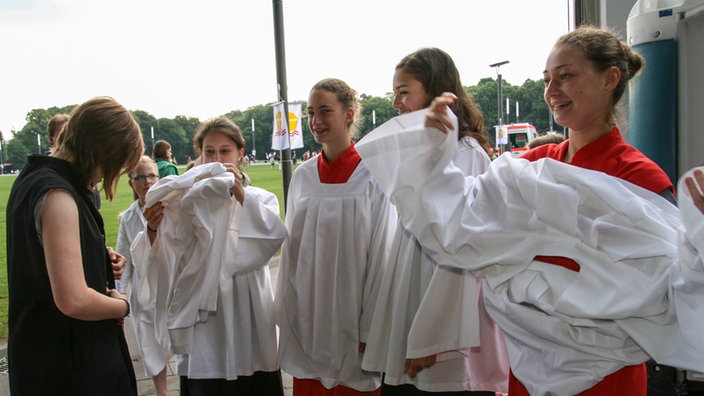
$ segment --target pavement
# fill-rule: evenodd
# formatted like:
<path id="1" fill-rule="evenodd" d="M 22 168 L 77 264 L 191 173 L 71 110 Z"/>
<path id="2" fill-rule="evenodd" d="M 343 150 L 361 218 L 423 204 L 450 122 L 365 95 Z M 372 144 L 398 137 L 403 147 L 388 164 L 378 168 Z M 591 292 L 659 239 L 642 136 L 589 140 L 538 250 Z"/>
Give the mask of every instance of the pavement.
<path id="1" fill-rule="evenodd" d="M 143 364 L 137 353 L 133 353 L 133 362 L 138 388 L 138 396 L 145 396 L 156 395 L 152 380 L 145 375 Z M 9 396 L 9 378 L 7 374 L 6 355 L 6 344 L 0 345 L 0 396 Z M 179 395 L 179 378 L 175 372 L 175 360 L 173 357 L 169 362 L 167 370 L 167 381 L 168 395 L 171 396 Z M 271 279 L 273 285 L 277 285 L 276 280 L 278 275 L 279 263 L 279 257 L 277 256 L 270 261 Z M 292 378 L 289 374 L 282 372 L 285 396 L 292 396 Z M 128 344 L 132 352 L 137 350 L 133 340 L 128 337 Z"/>

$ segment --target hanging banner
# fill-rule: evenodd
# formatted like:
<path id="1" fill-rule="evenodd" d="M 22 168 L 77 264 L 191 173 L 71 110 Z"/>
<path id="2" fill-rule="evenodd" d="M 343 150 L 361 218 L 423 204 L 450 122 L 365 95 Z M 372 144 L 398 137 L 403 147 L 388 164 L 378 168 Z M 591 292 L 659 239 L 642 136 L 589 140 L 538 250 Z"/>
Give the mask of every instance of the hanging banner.
<path id="1" fill-rule="evenodd" d="M 506 125 L 497 125 L 499 126 L 495 126 L 496 136 L 496 144 L 499 145 L 504 144 L 508 144 L 507 129 Z"/>
<path id="2" fill-rule="evenodd" d="M 284 109 L 284 102 L 280 102 L 273 105 L 273 115 L 274 120 L 272 140 L 272 149 L 279 150 L 288 149 L 290 144 L 290 149 L 303 148 L 303 139 L 301 123 L 301 102 L 288 104 L 289 114 L 289 123 L 288 128 L 285 124 Z"/>

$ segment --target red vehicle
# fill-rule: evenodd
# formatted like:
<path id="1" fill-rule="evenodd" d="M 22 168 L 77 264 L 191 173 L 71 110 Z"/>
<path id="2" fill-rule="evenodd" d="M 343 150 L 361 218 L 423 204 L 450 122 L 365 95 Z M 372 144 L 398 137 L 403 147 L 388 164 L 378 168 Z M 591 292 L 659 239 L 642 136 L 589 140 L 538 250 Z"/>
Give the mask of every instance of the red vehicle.
<path id="1" fill-rule="evenodd" d="M 514 124 L 509 124 L 504 126 L 507 134 L 509 147 L 514 156 L 519 156 L 522 152 L 527 151 L 527 143 L 529 142 L 537 136 L 537 130 L 531 123 L 516 123 Z"/>

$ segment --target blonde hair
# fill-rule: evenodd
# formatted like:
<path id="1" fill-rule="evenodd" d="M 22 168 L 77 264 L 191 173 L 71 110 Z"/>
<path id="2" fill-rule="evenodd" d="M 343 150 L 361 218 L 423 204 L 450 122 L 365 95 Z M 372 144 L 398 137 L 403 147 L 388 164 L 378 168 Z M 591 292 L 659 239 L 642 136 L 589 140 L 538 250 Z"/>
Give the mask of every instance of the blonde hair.
<path id="1" fill-rule="evenodd" d="M 137 164 L 128 174 L 129 178 L 134 178 L 136 175 L 137 168 L 141 165 L 146 164 L 152 165 L 153 169 L 157 171 L 157 176 L 158 174 L 158 169 L 155 161 L 150 156 L 146 155 L 142 155 L 139 160 Z"/>

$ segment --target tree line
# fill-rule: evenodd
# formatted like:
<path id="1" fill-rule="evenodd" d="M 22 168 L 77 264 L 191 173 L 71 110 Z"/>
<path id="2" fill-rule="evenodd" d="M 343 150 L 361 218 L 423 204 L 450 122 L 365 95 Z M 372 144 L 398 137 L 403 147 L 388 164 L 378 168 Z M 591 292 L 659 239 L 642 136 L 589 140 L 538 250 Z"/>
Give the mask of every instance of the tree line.
<path id="1" fill-rule="evenodd" d="M 141 128 L 146 148 L 146 154 L 150 154 L 155 140 L 166 140 L 171 144 L 174 157 L 178 163 L 185 163 L 190 158 L 195 158 L 193 143 L 193 136 L 201 120 L 195 117 L 179 116 L 172 118 L 157 118 L 143 110 L 133 110 L 132 114 Z M 62 107 L 53 107 L 46 109 L 33 109 L 26 116 L 26 125 L 19 131 L 11 131 L 12 139 L 6 143 L 1 137 L 3 163 L 12 163 L 11 169 L 20 169 L 25 165 L 27 154 L 45 153 L 48 148 L 46 129 L 47 122 L 56 113 L 70 113 L 75 104 Z M 503 98 L 509 98 L 510 113 L 502 115 L 505 123 L 524 122 L 531 122 L 539 132 L 546 132 L 551 128 L 548 108 L 543 99 L 544 83 L 540 80 L 528 80 L 518 87 L 503 81 Z M 243 110 L 234 110 L 224 115 L 229 118 L 240 127 L 246 142 L 246 152 L 248 156 L 254 148 L 258 160 L 264 159 L 267 152 L 271 152 L 271 140 L 273 120 L 272 106 L 261 104 Z M 358 134 L 359 138 L 398 114 L 392 105 L 394 94 L 388 93 L 382 97 L 371 96 L 364 94 L 360 95 L 362 110 Z M 498 123 L 497 79 L 483 78 L 476 85 L 465 88 L 482 110 L 489 135 L 493 142 L 494 134 L 493 126 Z M 305 112 L 306 104 L 304 100 L 302 130 L 304 138 L 304 148 L 296 150 L 301 153 L 307 150 L 319 151 L 321 146 L 316 143 L 308 129 Z M 519 117 L 516 117 L 515 103 L 519 102 Z M 552 125 L 556 129 L 563 129 L 556 125 Z"/>

